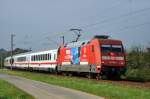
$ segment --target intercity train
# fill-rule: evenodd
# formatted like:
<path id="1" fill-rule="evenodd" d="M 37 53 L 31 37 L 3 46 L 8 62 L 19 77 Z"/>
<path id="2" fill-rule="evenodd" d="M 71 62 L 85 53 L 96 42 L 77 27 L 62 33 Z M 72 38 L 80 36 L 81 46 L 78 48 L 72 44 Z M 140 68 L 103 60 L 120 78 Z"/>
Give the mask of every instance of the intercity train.
<path id="1" fill-rule="evenodd" d="M 35 71 L 34 70 L 51 72 L 60 73 L 67 74 L 65 75 L 80 74 L 85 75 L 90 78 L 94 77 L 95 78 L 100 79 L 105 76 L 110 77 L 119 77 L 124 74 L 125 74 L 126 68 L 126 54 L 125 54 L 123 45 L 121 40 L 109 39 L 109 37 L 107 36 L 102 36 L 96 35 L 98 36 L 94 36 L 91 40 L 86 40 L 68 43 L 69 44 L 64 44 L 58 47 L 58 49 L 43 51 L 35 52 L 31 52 L 15 55 L 11 58 L 10 56 L 6 58 L 4 63 L 5 67 L 10 68 L 16 68 Z"/>

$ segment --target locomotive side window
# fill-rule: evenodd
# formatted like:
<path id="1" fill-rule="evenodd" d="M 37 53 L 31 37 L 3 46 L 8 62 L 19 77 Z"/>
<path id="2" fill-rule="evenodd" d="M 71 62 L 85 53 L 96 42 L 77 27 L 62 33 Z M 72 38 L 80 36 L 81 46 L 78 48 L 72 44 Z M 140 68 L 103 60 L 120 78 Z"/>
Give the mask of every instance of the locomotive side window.
<path id="1" fill-rule="evenodd" d="M 94 52 L 94 45 L 92 45 L 92 52 Z"/>

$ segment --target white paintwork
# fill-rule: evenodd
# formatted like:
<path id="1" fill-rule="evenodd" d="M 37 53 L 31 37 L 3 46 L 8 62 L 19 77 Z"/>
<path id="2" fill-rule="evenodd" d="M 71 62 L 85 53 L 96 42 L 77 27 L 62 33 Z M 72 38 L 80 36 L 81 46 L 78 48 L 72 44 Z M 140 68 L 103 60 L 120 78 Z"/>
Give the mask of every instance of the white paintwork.
<path id="1" fill-rule="evenodd" d="M 13 63 L 12 67 L 26 68 L 29 67 L 36 68 L 34 67 L 39 68 L 50 68 L 55 69 L 56 68 L 56 64 L 55 64 L 57 57 L 57 49 L 55 50 L 49 50 L 45 51 L 35 52 L 26 53 L 15 55 L 13 57 L 14 61 L 14 65 Z M 42 54 L 51 54 L 51 60 L 47 60 L 37 61 L 31 61 L 31 56 L 36 55 L 41 55 Z M 5 58 L 4 66 L 10 67 L 11 65 L 10 62 L 11 57 L 6 57 L 8 58 Z M 17 58 L 19 58 L 20 57 L 26 57 L 26 61 L 24 62 L 17 62 Z M 53 64 L 42 64 L 40 63 L 45 63 L 48 62 L 55 63 Z M 32 63 L 38 63 L 36 64 L 30 64 Z M 55 60 L 54 57 L 54 53 L 55 55 Z"/>
<path id="2" fill-rule="evenodd" d="M 87 65 L 89 63 L 87 62 L 80 62 L 80 65 Z"/>

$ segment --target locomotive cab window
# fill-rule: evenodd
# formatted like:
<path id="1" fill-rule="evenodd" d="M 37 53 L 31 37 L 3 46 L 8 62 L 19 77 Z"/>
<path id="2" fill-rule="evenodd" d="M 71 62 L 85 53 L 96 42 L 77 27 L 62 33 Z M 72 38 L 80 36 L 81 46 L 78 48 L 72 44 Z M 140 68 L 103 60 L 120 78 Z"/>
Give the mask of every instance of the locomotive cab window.
<path id="1" fill-rule="evenodd" d="M 123 48 L 122 45 L 101 45 L 101 51 L 104 53 L 112 52 L 121 53 L 123 52 Z"/>
<path id="2" fill-rule="evenodd" d="M 121 52 L 119 53 L 123 52 L 122 46 L 120 45 L 112 45 L 112 52 Z"/>
<path id="3" fill-rule="evenodd" d="M 111 45 L 101 45 L 101 51 L 105 53 L 110 52 L 111 52 Z"/>

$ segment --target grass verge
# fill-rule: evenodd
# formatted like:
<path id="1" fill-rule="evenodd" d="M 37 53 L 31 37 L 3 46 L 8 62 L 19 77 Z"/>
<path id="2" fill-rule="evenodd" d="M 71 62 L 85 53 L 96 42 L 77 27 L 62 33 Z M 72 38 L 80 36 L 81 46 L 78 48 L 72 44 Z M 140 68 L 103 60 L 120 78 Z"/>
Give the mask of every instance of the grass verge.
<path id="1" fill-rule="evenodd" d="M 0 99 L 35 99 L 33 97 L 29 95 L 17 88 L 5 81 L 1 79 L 0 80 Z"/>
<path id="2" fill-rule="evenodd" d="M 15 75 L 23 77 L 30 79 L 31 79 L 44 82 L 50 84 L 61 86 L 74 89 L 83 91 L 89 93 L 104 97 L 108 99 L 150 99 L 150 90 L 148 89 L 144 89 L 134 88 L 126 86 L 119 85 L 101 82 L 92 81 L 92 80 L 81 79 L 74 77 L 65 77 L 52 75 L 39 73 L 31 72 L 14 71 L 6 70 L 0 70 L 0 73 L 4 73 L 8 74 Z"/>

